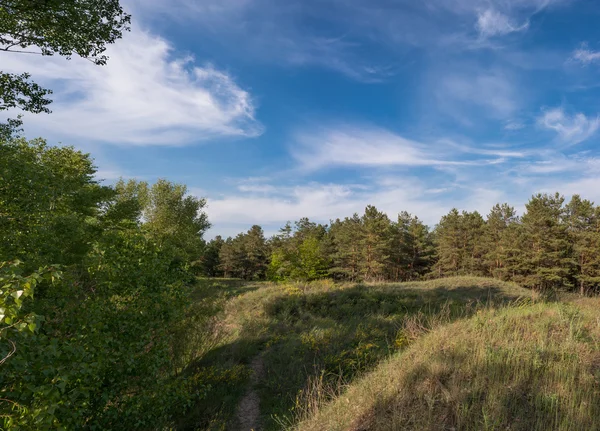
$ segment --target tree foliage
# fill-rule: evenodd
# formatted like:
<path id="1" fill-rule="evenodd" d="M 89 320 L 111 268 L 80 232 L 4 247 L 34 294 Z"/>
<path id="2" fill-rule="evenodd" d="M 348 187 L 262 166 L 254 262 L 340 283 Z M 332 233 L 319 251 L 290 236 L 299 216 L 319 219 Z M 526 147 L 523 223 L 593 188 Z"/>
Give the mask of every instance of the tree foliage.
<path id="1" fill-rule="evenodd" d="M 168 427 L 174 418 L 202 394 L 203 382 L 184 379 L 173 365 L 173 328 L 183 320 L 188 292 L 190 244 L 203 244 L 202 235 L 208 224 L 201 199 L 186 197 L 185 187 L 161 180 L 157 186 L 121 181 L 114 188 L 101 185 L 94 177 L 95 169 L 89 156 L 68 147 L 50 147 L 43 141 L 12 140 L 0 143 L 0 309 L 0 413 L 3 429 L 152 429 Z"/>
<path id="2" fill-rule="evenodd" d="M 0 52 L 15 52 L 48 55 L 56 54 L 70 58 L 75 55 L 88 59 L 98 65 L 105 65 L 108 59 L 104 53 L 108 44 L 115 43 L 129 28 L 131 18 L 120 5 L 118 0 L 0 0 Z M 0 111 L 15 108 L 34 113 L 50 112 L 47 106 L 52 102 L 48 97 L 52 90 L 45 89 L 30 80 L 30 74 L 25 71 L 19 74 L 7 73 L 0 70 Z M 9 123 L 3 125 L 4 129 L 14 131 L 14 126 Z"/>

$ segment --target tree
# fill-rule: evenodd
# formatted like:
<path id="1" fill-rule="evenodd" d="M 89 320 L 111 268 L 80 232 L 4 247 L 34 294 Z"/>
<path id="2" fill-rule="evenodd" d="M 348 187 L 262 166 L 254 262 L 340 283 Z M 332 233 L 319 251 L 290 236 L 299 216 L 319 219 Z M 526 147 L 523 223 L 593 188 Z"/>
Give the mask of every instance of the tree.
<path id="1" fill-rule="evenodd" d="M 51 147 L 42 139 L 30 141 L 17 139 L 8 141 L 0 141 L 0 230 L 2 234 L 0 246 L 0 261 L 19 259 L 25 262 L 25 271 L 46 265 L 59 264 L 69 265 L 80 261 L 90 248 L 90 239 L 99 234 L 93 221 L 100 215 L 101 209 L 114 195 L 114 191 L 99 184 L 93 177 L 96 171 L 90 156 L 70 147 Z"/>
<path id="2" fill-rule="evenodd" d="M 418 279 L 431 271 L 431 266 L 433 262 L 434 248 L 428 227 L 424 224 L 415 216 L 403 211 L 398 216 L 398 221 L 392 225 L 394 239 L 391 254 L 394 269 L 390 277 L 395 280 L 401 280 L 405 281 Z"/>
<path id="3" fill-rule="evenodd" d="M 581 295 L 585 295 L 590 289 L 597 288 L 600 284 L 600 208 L 594 207 L 593 203 L 587 200 L 582 200 L 579 195 L 574 195 L 566 207 L 566 219 L 573 246 L 574 257 L 577 267 L 575 278 Z"/>
<path id="4" fill-rule="evenodd" d="M 320 240 L 314 236 L 310 236 L 301 241 L 298 250 L 296 264 L 291 273 L 291 278 L 310 281 L 322 278 L 326 276 L 328 271 L 327 261 L 323 255 Z"/>
<path id="5" fill-rule="evenodd" d="M 293 229 L 289 221 L 280 229 L 278 234 L 274 235 L 270 240 L 271 255 L 268 269 L 267 270 L 267 278 L 272 281 L 283 281 L 290 278 L 294 262 L 294 244 L 292 243 L 293 233 Z"/>
<path id="6" fill-rule="evenodd" d="M 175 184 L 164 179 L 160 179 L 148 189 L 147 193 L 143 191 L 144 186 L 139 186 L 143 206 L 142 216 L 145 221 L 144 226 L 161 244 L 169 244 L 177 249 L 182 259 L 188 260 L 198 259 L 202 253 L 203 243 L 202 237 L 204 233 L 210 226 L 207 215 L 203 210 L 206 205 L 206 200 L 189 195 L 185 185 Z"/>
<path id="7" fill-rule="evenodd" d="M 228 238 L 222 246 L 219 254 L 220 264 L 220 268 L 224 273 L 225 277 L 236 277 L 251 280 L 265 279 L 269 265 L 269 247 L 265 239 L 262 227 L 255 225 L 245 233 L 238 234 L 234 239 Z"/>
<path id="8" fill-rule="evenodd" d="M 270 240 L 271 256 L 268 272 L 268 279 L 275 281 L 282 281 L 287 279 L 306 280 L 318 279 L 326 276 L 329 266 L 327 257 L 324 248 L 324 241 L 327 235 L 327 226 L 312 222 L 307 218 L 303 218 L 294 223 L 293 229 L 289 222 Z"/>
<path id="9" fill-rule="evenodd" d="M 144 209 L 149 205 L 149 188 L 147 182 L 140 182 L 132 179 L 127 182 L 120 178 L 114 186 L 115 194 L 109 205 L 105 208 L 103 216 L 104 222 L 113 223 L 127 222 L 136 224 L 141 222 Z"/>
<path id="10" fill-rule="evenodd" d="M 481 240 L 485 223 L 479 212 L 465 212 L 459 213 L 457 209 L 452 209 L 450 213 L 442 218 L 436 229 L 436 234 L 438 250 L 438 260 L 436 267 L 439 275 L 483 275 L 484 270 L 482 261 L 483 251 Z"/>
<path id="11" fill-rule="evenodd" d="M 131 17 L 121 7 L 118 0 L 0 0 L 0 51 L 7 53 L 14 52 L 47 55 L 57 54 L 69 58 L 74 55 L 88 59 L 98 65 L 105 65 L 108 59 L 104 53 L 108 44 L 112 44 L 121 37 L 124 32 L 129 30 Z M 31 81 L 29 73 L 13 74 L 0 71 L 0 111 L 12 108 L 18 108 L 31 113 L 50 112 L 46 106 L 51 102 L 47 97 L 52 92 Z"/>
<path id="12" fill-rule="evenodd" d="M 332 258 L 333 262 L 333 266 L 330 270 L 331 274 L 336 278 L 346 279 L 353 281 L 358 280 L 362 255 L 361 243 L 363 236 L 363 227 L 361 219 L 359 215 L 355 213 L 351 218 L 346 218 L 342 221 L 338 219 L 331 224 L 330 232 L 333 248 Z"/>
<path id="13" fill-rule="evenodd" d="M 386 268 L 390 265 L 391 231 L 391 222 L 385 213 L 379 211 L 373 206 L 366 206 L 365 213 L 361 219 L 362 227 L 362 237 L 360 243 L 362 254 L 359 266 L 362 277 L 366 280 L 379 280 L 383 279 Z"/>
<path id="14" fill-rule="evenodd" d="M 564 197 L 557 193 L 553 195 L 545 194 L 538 194 L 532 197 L 526 205 L 527 210 L 522 219 L 522 228 L 520 266 L 519 270 L 523 284 L 534 289 L 556 289 L 570 286 L 575 263 L 571 255 L 572 248 L 567 230 L 568 226 L 565 221 Z"/>
<path id="15" fill-rule="evenodd" d="M 269 252 L 262 228 L 254 224 L 243 238 L 243 242 L 242 245 L 246 255 L 245 258 L 245 263 L 246 267 L 244 273 L 246 279 L 264 279 L 268 265 Z"/>
<path id="16" fill-rule="evenodd" d="M 197 392 L 178 372 L 174 330 L 184 318 L 189 292 L 186 282 L 191 277 L 183 266 L 173 266 L 175 248 L 142 227 L 143 189 L 139 183 L 119 183 L 115 189 L 101 185 L 94 177 L 95 169 L 90 156 L 68 147 L 50 147 L 42 140 L 28 141 L 18 139 L 0 142 L 0 383 L 3 401 L 0 405 L 0 429 L 140 429 L 167 428 L 176 407 L 195 398 Z"/>
<path id="17" fill-rule="evenodd" d="M 452 209 L 449 213 L 441 218 L 440 222 L 436 227 L 435 235 L 436 239 L 437 257 L 436 269 L 439 276 L 451 274 L 452 275 L 458 274 L 462 266 L 461 218 L 461 216 L 457 209 Z"/>
<path id="18" fill-rule="evenodd" d="M 484 263 L 486 274 L 494 277 L 505 278 L 508 264 L 509 256 L 512 250 L 509 231 L 510 226 L 518 222 L 515 209 L 507 204 L 496 204 L 489 213 L 487 217 L 483 238 L 484 258 Z"/>
<path id="19" fill-rule="evenodd" d="M 223 275 L 223 271 L 220 267 L 220 260 L 219 256 L 222 247 L 225 242 L 220 235 L 215 237 L 215 238 L 208 242 L 204 248 L 203 254 L 199 264 L 201 272 L 204 276 L 211 277 L 218 277 Z"/>

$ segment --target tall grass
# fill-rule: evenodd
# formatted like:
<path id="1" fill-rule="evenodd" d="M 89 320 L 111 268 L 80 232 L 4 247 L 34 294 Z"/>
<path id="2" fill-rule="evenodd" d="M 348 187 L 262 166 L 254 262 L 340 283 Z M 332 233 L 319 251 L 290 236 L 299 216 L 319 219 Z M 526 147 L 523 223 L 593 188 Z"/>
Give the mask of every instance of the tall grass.
<path id="1" fill-rule="evenodd" d="M 600 430 L 600 319 L 597 313 L 600 299 L 588 299 L 572 304 L 550 303 L 526 305 L 500 310 L 482 310 L 470 319 L 440 327 L 418 340 L 408 349 L 381 364 L 376 370 L 350 386 L 330 404 L 297 426 L 297 431 L 320 430 L 539 430 Z"/>
<path id="2" fill-rule="evenodd" d="M 253 358 L 260 353 L 264 361 L 265 375 L 257 388 L 261 401 L 262 423 L 269 429 L 282 429 L 316 413 L 322 405 L 339 395 L 346 386 L 395 352 L 404 349 L 433 327 L 472 315 L 482 308 L 504 304 L 528 296 L 530 292 L 512 284 L 477 278 L 459 278 L 416 283 L 359 285 L 355 284 L 336 285 L 330 282 L 256 285 L 251 289 L 226 301 L 216 320 L 219 332 L 216 338 L 200 338 L 201 344 L 209 345 L 189 369 L 212 370 L 218 374 L 238 370 L 237 377 L 247 373 Z M 250 379 L 241 379 L 234 384 L 226 378 L 213 379 L 211 396 L 197 406 L 187 423 L 194 423 L 194 429 L 224 429 L 235 426 L 233 415 L 236 406 Z"/>

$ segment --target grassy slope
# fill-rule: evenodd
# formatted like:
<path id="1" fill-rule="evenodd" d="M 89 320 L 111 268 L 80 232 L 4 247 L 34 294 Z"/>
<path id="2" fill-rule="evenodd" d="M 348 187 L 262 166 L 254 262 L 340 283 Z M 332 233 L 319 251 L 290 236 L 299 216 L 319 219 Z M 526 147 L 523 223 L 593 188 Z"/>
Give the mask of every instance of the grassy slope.
<path id="1" fill-rule="evenodd" d="M 262 284 L 244 286 L 245 292 L 224 303 L 224 311 L 211 325 L 202 329 L 205 354 L 189 368 L 208 379 L 211 385 L 209 394 L 180 425 L 179 429 L 225 429 L 231 426 L 236 406 L 249 383 L 249 363 L 259 354 L 263 355 L 266 374 L 258 388 L 261 399 L 262 422 L 267 429 L 280 429 L 286 427 L 315 407 L 315 400 L 321 403 L 347 383 L 373 368 L 391 354 L 406 347 L 430 327 L 471 315 L 485 305 L 514 301 L 519 298 L 529 296 L 530 292 L 513 284 L 478 278 L 457 278 L 415 283 L 359 285 L 354 284 L 340 285 L 325 283 L 284 285 Z M 231 291 L 230 286 L 216 288 Z M 199 295 L 203 302 L 211 300 Z"/>
<path id="2" fill-rule="evenodd" d="M 569 303 L 543 303 L 508 309 L 484 311 L 469 319 L 438 328 L 414 343 L 409 349 L 384 362 L 376 370 L 349 387 L 347 391 L 332 403 L 297 427 L 298 431 L 319 430 L 481 430 L 600 430 L 600 336 L 599 299 L 587 299 Z"/>

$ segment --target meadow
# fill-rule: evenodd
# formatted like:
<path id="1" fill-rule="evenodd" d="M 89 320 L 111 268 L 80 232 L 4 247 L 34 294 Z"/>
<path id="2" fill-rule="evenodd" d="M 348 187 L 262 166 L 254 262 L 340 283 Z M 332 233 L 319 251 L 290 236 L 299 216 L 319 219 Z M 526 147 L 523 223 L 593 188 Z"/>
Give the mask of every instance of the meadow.
<path id="1" fill-rule="evenodd" d="M 234 430 L 238 429 L 297 430 L 491 429 L 597 429 L 600 425 L 600 319 L 593 313 L 600 301 L 569 296 L 545 298 L 515 284 L 479 277 L 458 277 L 419 282 L 399 283 L 335 283 L 328 281 L 283 284 L 210 279 L 199 280 L 193 299 L 205 318 L 186 328 L 188 348 L 195 342 L 195 357 L 183 371 L 199 377 L 210 386 L 207 393 L 177 425 L 178 429 Z M 208 303 L 214 309 L 207 314 Z"/>

